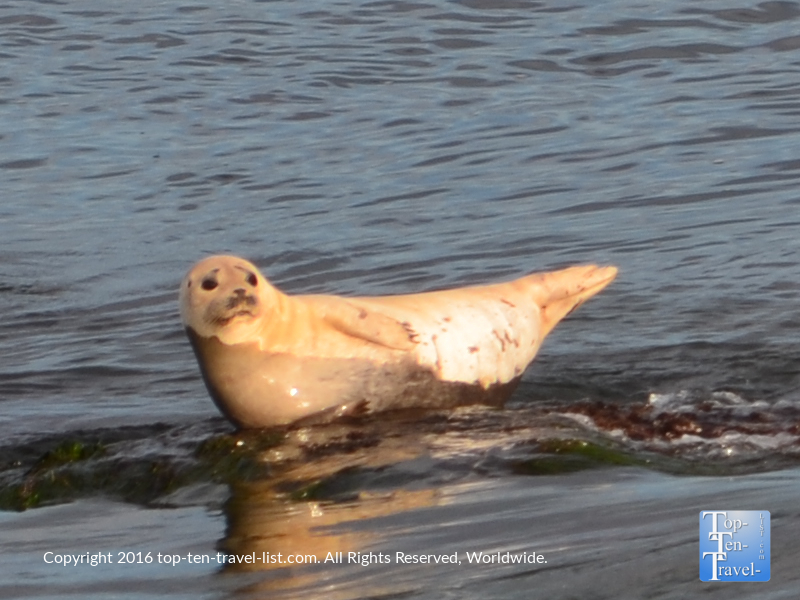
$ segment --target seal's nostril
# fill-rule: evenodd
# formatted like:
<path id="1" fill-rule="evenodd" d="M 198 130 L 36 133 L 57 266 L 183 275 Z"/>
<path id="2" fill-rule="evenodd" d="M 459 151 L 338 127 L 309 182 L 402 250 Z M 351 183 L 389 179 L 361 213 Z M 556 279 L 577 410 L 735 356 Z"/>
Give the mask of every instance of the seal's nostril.
<path id="1" fill-rule="evenodd" d="M 236 296 L 241 297 L 245 296 L 246 294 L 246 290 L 242 288 L 238 288 L 233 291 L 233 292 Z"/>

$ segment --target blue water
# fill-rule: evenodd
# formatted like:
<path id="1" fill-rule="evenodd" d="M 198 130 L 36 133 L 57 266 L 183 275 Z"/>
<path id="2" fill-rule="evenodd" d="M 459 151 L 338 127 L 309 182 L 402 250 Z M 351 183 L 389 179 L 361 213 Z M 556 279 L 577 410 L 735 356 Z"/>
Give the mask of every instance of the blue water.
<path id="1" fill-rule="evenodd" d="M 669 468 L 688 472 L 709 460 L 747 472 L 795 468 L 800 434 L 799 317 L 800 49 L 798 2 L 577 2 L 506 0 L 341 3 L 269 1 L 112 3 L 11 0 L 0 6 L 0 300 L 7 316 L 0 323 L 0 465 L 10 481 L 60 439 L 133 436 L 160 460 L 190 455 L 197 441 L 227 430 L 205 392 L 177 313 L 177 284 L 191 264 L 207 254 L 234 253 L 252 259 L 284 291 L 353 294 L 403 293 L 501 279 L 586 261 L 618 265 L 619 279 L 553 332 L 498 425 L 492 416 L 470 413 L 458 443 L 417 475 L 435 487 L 442 469 L 481 479 L 483 471 L 448 461 L 464 449 L 502 455 L 489 474 L 506 482 L 505 428 L 521 428 L 532 441 L 569 427 L 574 438 L 614 442 L 640 460 L 653 454 L 689 461 Z M 114 452 L 135 463 L 137 454 L 123 445 Z"/>

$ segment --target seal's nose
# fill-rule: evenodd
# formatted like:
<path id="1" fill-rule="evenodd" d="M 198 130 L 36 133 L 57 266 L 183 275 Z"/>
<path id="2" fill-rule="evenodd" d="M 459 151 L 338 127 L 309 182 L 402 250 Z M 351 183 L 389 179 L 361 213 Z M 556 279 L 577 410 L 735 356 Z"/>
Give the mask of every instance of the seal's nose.
<path id="1" fill-rule="evenodd" d="M 227 308 L 232 309 L 236 308 L 242 305 L 252 305 L 256 303 L 253 297 L 248 295 L 245 289 L 241 288 L 234 289 L 227 302 Z"/>

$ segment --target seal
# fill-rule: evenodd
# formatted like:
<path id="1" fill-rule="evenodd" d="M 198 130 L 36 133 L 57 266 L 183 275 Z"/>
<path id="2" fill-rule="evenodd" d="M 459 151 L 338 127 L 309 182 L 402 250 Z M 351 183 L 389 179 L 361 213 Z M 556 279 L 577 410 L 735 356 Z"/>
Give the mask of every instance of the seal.
<path id="1" fill-rule="evenodd" d="M 329 295 L 286 295 L 271 285 L 251 262 L 235 256 L 212 256 L 197 263 L 182 280 L 179 297 L 181 316 L 208 391 L 221 412 L 239 428 L 260 428 L 359 413 L 414 407 L 440 408 L 475 403 L 500 405 L 509 397 L 550 331 L 565 316 L 609 284 L 616 277 L 616 267 L 580 266 L 552 272 L 532 274 L 510 282 L 407 295 L 347 298 Z"/>

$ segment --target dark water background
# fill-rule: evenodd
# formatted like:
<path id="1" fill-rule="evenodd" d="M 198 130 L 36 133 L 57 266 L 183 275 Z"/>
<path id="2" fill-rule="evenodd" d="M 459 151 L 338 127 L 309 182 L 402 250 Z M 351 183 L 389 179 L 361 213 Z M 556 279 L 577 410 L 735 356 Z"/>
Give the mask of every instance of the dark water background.
<path id="1" fill-rule="evenodd" d="M 330 447 L 328 478 L 351 494 L 378 486 L 400 495 L 410 480 L 427 489 L 467 480 L 496 493 L 540 481 L 511 473 L 534 454 L 537 440 L 560 436 L 621 451 L 637 470 L 646 463 L 679 475 L 783 472 L 788 480 L 768 479 L 766 498 L 795 485 L 800 433 L 798 312 L 800 225 L 800 5 L 796 2 L 531 2 L 520 0 L 438 2 L 113 2 L 11 0 L 0 6 L 0 286 L 0 422 L 2 482 L 7 491 L 41 468 L 41 456 L 65 441 L 102 442 L 109 465 L 90 457 L 73 506 L 3 515 L 0 524 L 24 531 L 55 509 L 94 514 L 97 493 L 120 492 L 107 478 L 142 481 L 153 463 L 179 470 L 204 441 L 229 431 L 208 398 L 178 320 L 176 286 L 191 263 L 210 253 L 233 253 L 252 259 L 276 285 L 289 292 L 398 293 L 497 280 L 586 261 L 618 265 L 619 280 L 554 331 L 506 412 L 472 411 L 367 432 L 397 438 L 424 458 L 399 458 L 384 448 L 383 471 L 365 468 L 354 482 L 336 475 L 348 462 Z M 207 491 L 172 499 L 162 518 L 189 540 L 171 515 L 189 511 L 198 544 L 218 544 L 220 523 L 236 520 L 214 478 L 206 473 L 191 480 Z M 134 539 L 141 508 L 112 506 L 128 516 L 88 525 L 81 549 L 102 548 L 98 539 Z M 29 562 L 7 563 L 8 581 L 24 582 L 30 570 L 45 568 L 32 548 Z M 131 598 L 179 592 L 184 582 L 164 582 Z M 420 595 L 436 589 L 436 572 L 415 575 Z M 25 597 L 46 596 L 47 584 L 6 588 Z M 128 495 L 147 505 L 158 500 L 145 493 Z M 195 513 L 193 502 L 222 512 Z M 656 476 L 646 467 L 638 475 L 645 482 Z"/>

